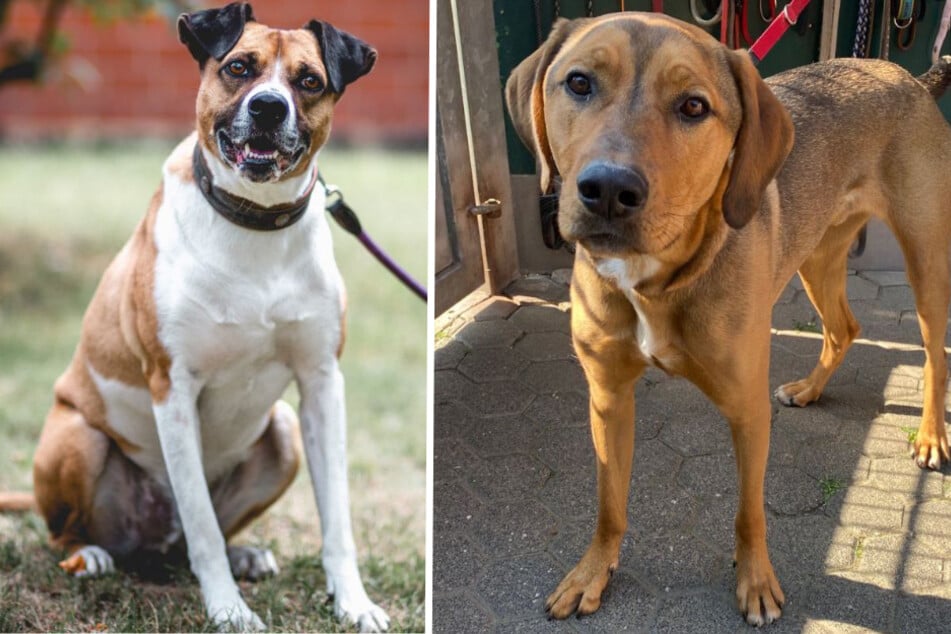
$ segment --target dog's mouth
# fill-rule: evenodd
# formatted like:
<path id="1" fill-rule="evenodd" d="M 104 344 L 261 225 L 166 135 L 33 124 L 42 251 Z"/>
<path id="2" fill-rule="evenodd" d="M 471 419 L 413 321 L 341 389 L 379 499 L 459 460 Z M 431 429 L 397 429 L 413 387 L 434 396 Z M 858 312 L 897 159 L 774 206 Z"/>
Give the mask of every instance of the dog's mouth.
<path id="1" fill-rule="evenodd" d="M 242 140 L 230 137 L 224 129 L 219 129 L 216 134 L 219 151 L 224 160 L 246 177 L 255 182 L 273 181 L 278 180 L 297 166 L 307 147 L 303 139 L 290 147 L 284 147 L 271 137 L 253 134 Z"/>

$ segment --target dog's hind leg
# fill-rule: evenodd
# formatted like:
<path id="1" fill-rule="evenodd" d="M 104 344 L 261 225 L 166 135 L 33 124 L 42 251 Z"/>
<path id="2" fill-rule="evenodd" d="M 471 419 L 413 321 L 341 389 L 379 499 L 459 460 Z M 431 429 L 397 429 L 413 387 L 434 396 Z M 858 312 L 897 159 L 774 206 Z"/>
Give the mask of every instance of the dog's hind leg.
<path id="1" fill-rule="evenodd" d="M 226 539 L 230 539 L 275 502 L 294 481 L 300 461 L 300 435 L 297 415 L 287 403 L 280 401 L 272 407 L 270 424 L 252 449 L 249 457 L 225 477 L 211 487 L 212 498 L 218 520 Z M 275 557 L 269 550 L 255 547 L 228 545 L 228 556 L 233 576 L 253 580 L 278 573 Z"/>
<path id="2" fill-rule="evenodd" d="M 912 455 L 920 468 L 938 469 L 951 458 L 945 420 L 945 398 L 948 374 L 945 347 L 949 302 L 951 295 L 951 265 L 949 261 L 949 226 L 940 231 L 929 230 L 917 234 L 911 227 L 898 227 L 896 233 L 906 258 L 907 274 L 915 295 L 918 319 L 925 350 L 923 415 L 914 443 Z"/>
<path id="3" fill-rule="evenodd" d="M 865 217 L 856 217 L 843 224 L 830 229 L 823 238 L 816 250 L 800 267 L 799 274 L 806 292 L 822 320 L 823 334 L 823 346 L 816 366 L 806 378 L 782 385 L 775 392 L 776 398 L 785 405 L 802 407 L 818 399 L 834 371 L 841 363 L 848 349 L 860 332 L 860 327 L 849 307 L 846 291 L 846 278 L 848 250 L 856 234 L 865 221 Z"/>

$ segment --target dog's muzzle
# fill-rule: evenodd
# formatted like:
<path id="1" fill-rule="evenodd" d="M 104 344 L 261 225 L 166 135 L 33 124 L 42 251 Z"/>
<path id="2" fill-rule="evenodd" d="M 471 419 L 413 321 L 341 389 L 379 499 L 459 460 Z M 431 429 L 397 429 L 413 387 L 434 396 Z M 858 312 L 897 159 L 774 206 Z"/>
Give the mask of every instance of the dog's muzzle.
<path id="1" fill-rule="evenodd" d="M 244 176 L 255 182 L 275 181 L 295 168 L 309 145 L 310 139 L 308 135 L 297 130 L 291 120 L 291 107 L 283 95 L 269 90 L 252 96 L 243 109 L 232 121 L 221 121 L 216 128 L 216 138 L 221 156 Z"/>

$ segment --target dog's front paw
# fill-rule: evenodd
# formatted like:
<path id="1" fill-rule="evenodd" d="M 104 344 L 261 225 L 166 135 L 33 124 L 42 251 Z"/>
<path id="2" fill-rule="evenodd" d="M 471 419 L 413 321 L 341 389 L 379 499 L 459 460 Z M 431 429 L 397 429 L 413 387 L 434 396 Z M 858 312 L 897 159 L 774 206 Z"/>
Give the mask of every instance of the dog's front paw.
<path id="1" fill-rule="evenodd" d="M 935 432 L 932 426 L 922 424 L 916 434 L 911 453 L 918 467 L 924 469 L 939 470 L 943 464 L 951 459 L 951 450 L 949 446 L 948 437 L 943 424 Z"/>
<path id="2" fill-rule="evenodd" d="M 386 632 L 389 626 L 389 618 L 385 611 L 371 601 L 361 587 L 358 591 L 343 593 L 338 591 L 334 596 L 334 615 L 342 623 L 349 623 L 357 626 L 360 632 Z"/>
<path id="3" fill-rule="evenodd" d="M 768 557 L 764 553 L 759 555 L 751 554 L 743 556 L 738 553 L 736 567 L 737 582 L 736 595 L 739 610 L 744 616 L 748 624 L 756 627 L 771 623 L 780 617 L 785 598 Z"/>
<path id="4" fill-rule="evenodd" d="M 618 564 L 618 549 L 592 545 L 579 562 L 562 580 L 556 589 L 548 598 L 545 606 L 548 617 L 556 619 L 564 619 L 576 613 L 579 617 L 590 614 L 598 610 L 601 604 L 601 596 L 606 586 Z"/>
<path id="5" fill-rule="evenodd" d="M 775 390 L 774 395 L 777 400 L 785 406 L 794 407 L 804 407 L 810 403 L 817 400 L 821 394 L 821 390 L 816 388 L 809 380 L 806 379 L 785 384 Z"/>
<path id="6" fill-rule="evenodd" d="M 94 545 L 87 545 L 78 549 L 68 558 L 58 563 L 64 571 L 77 577 L 93 577 L 108 574 L 114 571 L 115 567 L 111 555 L 101 547 Z"/>
<path id="7" fill-rule="evenodd" d="M 274 556 L 270 550 L 248 546 L 227 546 L 227 554 L 231 570 L 235 579 L 246 579 L 250 581 L 255 581 L 278 574 L 279 569 Z"/>
<path id="8" fill-rule="evenodd" d="M 247 605 L 239 596 L 236 600 L 220 602 L 209 602 L 207 606 L 207 614 L 220 632 L 258 632 L 267 630 L 264 623 Z"/>

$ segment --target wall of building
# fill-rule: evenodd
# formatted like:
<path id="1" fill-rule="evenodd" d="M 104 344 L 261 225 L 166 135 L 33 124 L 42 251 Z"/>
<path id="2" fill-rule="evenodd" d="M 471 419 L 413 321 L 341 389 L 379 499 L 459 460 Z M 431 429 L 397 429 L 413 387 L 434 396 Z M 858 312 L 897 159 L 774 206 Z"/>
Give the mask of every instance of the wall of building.
<path id="1" fill-rule="evenodd" d="M 82 9 L 68 8 L 59 25 L 69 44 L 68 53 L 49 69 L 41 85 L 18 82 L 0 86 L 0 138 L 7 140 L 32 140 L 50 138 L 89 138 L 181 135 L 193 127 L 195 97 L 198 85 L 198 67 L 178 39 L 173 20 L 154 12 L 130 21 L 102 24 Z M 252 3 L 257 21 L 277 27 L 296 28 L 316 17 L 354 34 L 378 49 L 379 57 L 374 71 L 348 88 L 335 116 L 333 139 L 354 142 L 422 142 L 427 135 L 428 53 L 428 1 L 420 0 L 393 2 L 335 2 L 319 3 L 294 1 Z M 46 3 L 14 0 L 0 40 L 0 53 L 15 40 L 34 42 Z"/>

